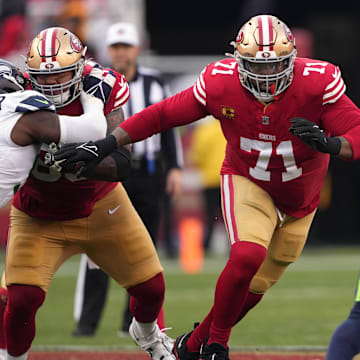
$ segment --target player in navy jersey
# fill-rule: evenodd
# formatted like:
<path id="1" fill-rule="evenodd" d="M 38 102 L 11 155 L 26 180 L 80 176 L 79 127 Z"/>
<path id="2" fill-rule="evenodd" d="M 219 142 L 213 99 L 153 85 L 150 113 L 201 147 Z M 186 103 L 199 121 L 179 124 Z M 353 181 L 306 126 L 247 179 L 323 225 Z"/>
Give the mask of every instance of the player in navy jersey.
<path id="1" fill-rule="evenodd" d="M 117 146 L 138 141 L 169 128 L 188 124 L 210 114 L 219 120 L 227 142 L 225 157 L 221 171 L 222 209 L 229 240 L 230 250 L 229 258 L 217 282 L 213 306 L 201 324 L 192 331 L 177 338 L 174 348 L 174 354 L 179 360 L 208 359 L 228 359 L 228 342 L 232 327 L 242 319 L 262 298 L 265 292 L 278 281 L 286 270 L 301 254 L 314 216 L 319 203 L 321 190 L 331 154 L 347 159 L 360 159 L 360 111 L 345 94 L 345 85 L 338 67 L 326 61 L 297 58 L 295 40 L 289 28 L 279 19 L 270 15 L 259 15 L 250 19 L 241 27 L 233 44 L 235 49 L 230 58 L 217 61 L 208 65 L 202 72 L 193 86 L 128 118 L 113 133 L 103 140 L 63 148 L 55 157 L 56 161 L 62 161 L 63 171 L 79 161 L 86 161 L 79 175 L 98 157 L 102 157 Z M 95 155 L 88 151 L 95 146 L 97 150 Z"/>

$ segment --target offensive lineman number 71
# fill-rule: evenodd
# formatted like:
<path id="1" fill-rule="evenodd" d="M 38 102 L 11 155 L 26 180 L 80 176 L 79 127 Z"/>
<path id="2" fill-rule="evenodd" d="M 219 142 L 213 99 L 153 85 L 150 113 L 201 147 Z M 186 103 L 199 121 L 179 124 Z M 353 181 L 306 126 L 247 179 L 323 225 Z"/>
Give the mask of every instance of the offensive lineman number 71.
<path id="1" fill-rule="evenodd" d="M 273 150 L 272 143 L 241 137 L 240 140 L 240 148 L 245 151 L 250 152 L 253 150 L 259 151 L 259 155 L 255 167 L 250 167 L 249 171 L 250 175 L 256 179 L 264 181 L 270 181 L 270 171 L 266 170 L 268 166 Z M 290 140 L 279 142 L 276 148 L 276 154 L 282 157 L 285 170 L 282 174 L 282 181 L 286 182 L 302 176 L 302 167 L 298 168 L 295 161 L 292 144 Z"/>
<path id="2" fill-rule="evenodd" d="M 240 142 L 240 148 L 245 151 L 250 152 L 253 150 L 259 151 L 259 155 L 255 167 L 250 167 L 249 171 L 250 175 L 256 179 L 264 181 L 270 181 L 271 173 L 267 168 L 273 151 L 272 143 L 241 137 Z M 282 141 L 276 148 L 276 154 L 282 157 L 285 170 L 282 174 L 282 181 L 285 182 L 298 178 L 302 175 L 302 168 L 297 167 L 295 160 L 292 144 L 290 140 Z M 214 67 L 221 67 L 224 69 L 214 68 L 212 71 L 212 75 L 220 74 L 227 75 L 232 75 L 237 64 L 236 62 L 225 64 L 221 62 L 216 62 Z M 326 63 L 307 63 L 302 76 L 308 76 L 312 72 L 318 72 L 323 75 L 325 72 Z"/>

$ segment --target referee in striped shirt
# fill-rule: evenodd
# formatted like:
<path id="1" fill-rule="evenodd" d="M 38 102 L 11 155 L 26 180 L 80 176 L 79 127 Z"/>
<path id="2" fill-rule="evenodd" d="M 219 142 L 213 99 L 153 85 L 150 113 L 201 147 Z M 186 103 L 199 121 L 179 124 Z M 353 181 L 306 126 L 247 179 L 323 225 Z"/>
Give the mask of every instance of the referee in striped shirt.
<path id="1" fill-rule="evenodd" d="M 182 188 L 181 169 L 183 162 L 181 144 L 175 129 L 171 129 L 132 145 L 132 173 L 123 184 L 134 206 L 148 230 L 155 245 L 159 226 L 165 192 L 174 196 L 178 195 Z M 157 71 L 137 66 L 137 59 L 140 49 L 140 44 L 137 30 L 133 24 L 121 22 L 113 25 L 108 29 L 106 39 L 111 67 L 126 77 L 130 87 L 130 98 L 123 108 L 126 118 L 157 102 L 169 96 L 168 90 L 161 77 Z M 104 307 L 109 285 L 109 276 L 96 266 L 92 266 L 84 254 L 81 260 L 75 295 L 74 317 L 78 325 L 71 335 L 76 336 L 94 336 Z M 127 335 L 132 316 L 129 309 L 129 295 L 127 301 L 127 306 L 124 311 L 119 335 Z M 164 325 L 163 312 L 158 319 L 160 328 Z"/>

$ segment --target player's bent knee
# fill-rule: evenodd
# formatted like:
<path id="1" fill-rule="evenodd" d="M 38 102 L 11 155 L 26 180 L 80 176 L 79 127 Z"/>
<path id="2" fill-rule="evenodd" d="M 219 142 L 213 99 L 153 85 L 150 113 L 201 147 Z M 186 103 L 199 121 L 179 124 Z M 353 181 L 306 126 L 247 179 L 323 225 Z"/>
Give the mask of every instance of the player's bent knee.
<path id="1" fill-rule="evenodd" d="M 9 286 L 8 287 L 8 304 L 13 311 L 21 310 L 22 311 L 30 310 L 28 311 L 35 311 L 43 304 L 45 297 L 45 292 L 41 289 L 39 287 L 26 285 L 20 285 L 14 284 Z"/>
<path id="2" fill-rule="evenodd" d="M 269 289 L 276 283 L 277 283 L 287 268 L 292 262 L 279 261 L 272 259 L 271 261 L 265 260 L 268 263 L 266 264 L 267 272 L 261 269 L 253 278 L 250 285 L 250 291 L 259 294 L 263 294 Z"/>
<path id="3" fill-rule="evenodd" d="M 159 273 L 152 278 L 142 283 L 127 289 L 128 293 L 132 296 L 139 298 L 146 298 L 149 302 L 156 301 L 160 301 L 164 298 L 165 292 L 165 284 L 163 274 Z"/>
<path id="4" fill-rule="evenodd" d="M 254 277 L 251 282 L 249 291 L 256 294 L 263 294 L 276 282 L 273 282 L 266 278 L 258 277 Z"/>
<path id="5" fill-rule="evenodd" d="M 266 253 L 266 249 L 261 245 L 249 242 L 237 242 L 232 245 L 228 262 L 234 264 L 232 270 L 234 278 L 240 279 L 245 277 L 252 277 L 258 270 L 264 260 Z"/>

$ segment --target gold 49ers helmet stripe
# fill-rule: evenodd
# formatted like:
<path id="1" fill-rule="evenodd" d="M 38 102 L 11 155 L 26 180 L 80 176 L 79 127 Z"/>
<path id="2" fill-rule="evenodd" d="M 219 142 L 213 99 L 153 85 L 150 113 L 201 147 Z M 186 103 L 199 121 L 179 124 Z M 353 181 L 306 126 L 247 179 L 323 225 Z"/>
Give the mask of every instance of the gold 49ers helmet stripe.
<path id="1" fill-rule="evenodd" d="M 259 30 L 259 51 L 272 51 L 274 50 L 273 29 L 272 19 L 270 16 L 264 15 L 263 16 L 259 16 L 258 20 Z"/>
<path id="2" fill-rule="evenodd" d="M 56 41 L 58 29 L 56 28 L 45 29 L 41 37 L 41 52 L 42 62 L 51 61 L 56 61 Z"/>

